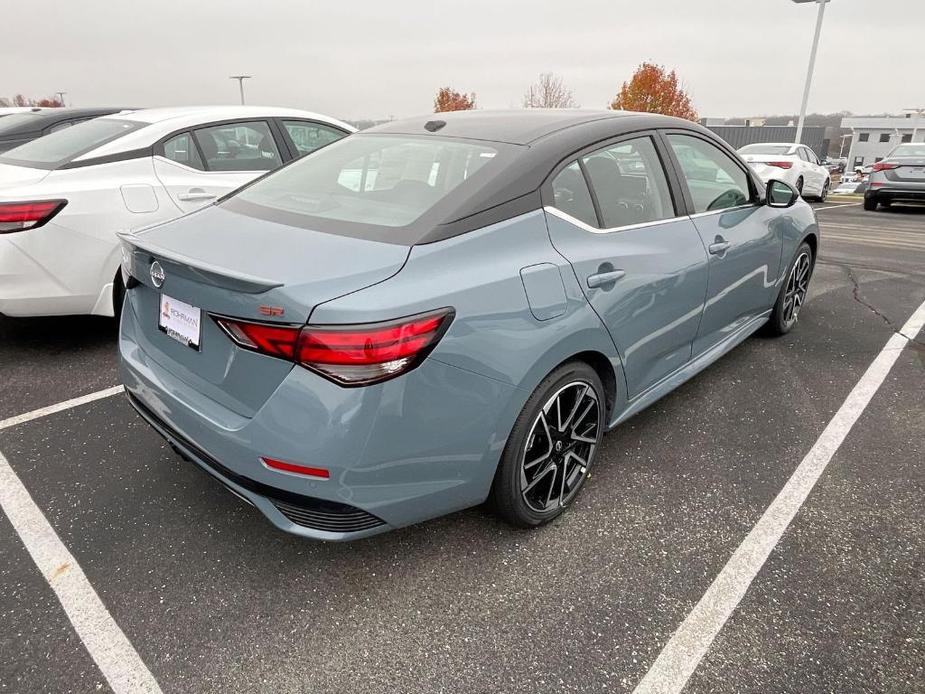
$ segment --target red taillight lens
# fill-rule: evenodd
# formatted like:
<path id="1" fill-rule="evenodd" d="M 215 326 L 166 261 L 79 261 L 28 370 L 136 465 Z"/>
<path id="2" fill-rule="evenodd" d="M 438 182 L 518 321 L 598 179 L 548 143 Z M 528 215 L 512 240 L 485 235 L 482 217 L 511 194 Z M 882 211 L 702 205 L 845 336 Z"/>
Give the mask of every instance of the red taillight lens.
<path id="1" fill-rule="evenodd" d="M 883 162 L 876 162 L 872 167 L 872 172 L 877 172 L 889 170 L 894 170 L 899 168 L 899 164 Z"/>
<path id="2" fill-rule="evenodd" d="M 776 161 L 774 162 L 767 162 L 767 166 L 775 167 L 788 170 L 792 168 L 793 164 L 792 162 L 784 161 Z"/>
<path id="3" fill-rule="evenodd" d="M 8 233 L 36 228 L 46 223 L 66 205 L 67 200 L 50 200 L 44 201 L 0 203 L 0 233 Z"/>
<path id="4" fill-rule="evenodd" d="M 216 321 L 235 343 L 246 349 L 293 361 L 344 386 L 365 385 L 389 379 L 408 371 L 417 366 L 442 337 L 452 320 L 454 313 L 452 309 L 445 309 L 382 323 L 351 325 L 335 325 L 294 327 L 240 321 L 216 316 Z"/>

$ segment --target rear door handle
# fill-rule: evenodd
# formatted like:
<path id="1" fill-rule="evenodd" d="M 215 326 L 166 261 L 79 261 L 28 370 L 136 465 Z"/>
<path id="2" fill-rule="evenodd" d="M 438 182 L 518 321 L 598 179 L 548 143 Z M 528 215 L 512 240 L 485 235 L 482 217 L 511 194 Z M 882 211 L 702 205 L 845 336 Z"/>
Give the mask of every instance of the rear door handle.
<path id="1" fill-rule="evenodd" d="M 202 191 L 191 191 L 178 194 L 178 199 L 181 201 L 198 201 L 215 199 L 218 195 Z"/>
<path id="2" fill-rule="evenodd" d="M 710 254 L 716 255 L 720 255 L 724 253 L 731 247 L 731 243 L 723 240 L 724 241 L 717 241 L 709 245 L 708 249 Z"/>
<path id="3" fill-rule="evenodd" d="M 591 275 L 586 280 L 588 288 L 598 288 L 604 285 L 612 283 L 624 277 L 626 273 L 622 270 L 615 270 Z"/>

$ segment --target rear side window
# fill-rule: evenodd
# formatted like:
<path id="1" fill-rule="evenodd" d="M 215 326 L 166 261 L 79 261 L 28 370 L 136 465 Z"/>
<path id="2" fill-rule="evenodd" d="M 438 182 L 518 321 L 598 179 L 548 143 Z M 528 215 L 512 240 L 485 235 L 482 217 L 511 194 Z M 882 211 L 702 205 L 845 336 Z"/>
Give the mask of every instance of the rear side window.
<path id="1" fill-rule="evenodd" d="M 669 219 L 675 215 L 667 181 L 661 162 L 651 138 L 643 137 L 623 142 L 590 154 L 582 159 L 599 206 L 604 228 L 614 228 Z"/>
<path id="2" fill-rule="evenodd" d="M 578 163 L 574 162 L 559 173 L 552 182 L 554 201 L 554 206 L 563 212 L 591 226 L 598 227 L 598 222 L 591 195 L 583 174 Z"/>
<path id="3" fill-rule="evenodd" d="M 189 133 L 183 133 L 172 138 L 164 143 L 164 157 L 170 160 L 199 170 L 203 170 L 203 164 L 197 148 Z"/>
<path id="4" fill-rule="evenodd" d="M 257 121 L 244 123 L 233 123 L 194 130 L 194 136 L 202 151 L 206 168 L 210 171 L 268 171 L 279 167 L 282 162 L 276 143 L 266 122 Z"/>
<path id="5" fill-rule="evenodd" d="M 96 118 L 50 134 L 5 152 L 0 158 L 0 162 L 38 168 L 54 169 L 102 145 L 113 141 L 146 125 L 144 123 L 112 118 Z"/>
<path id="6" fill-rule="evenodd" d="M 346 133 L 335 128 L 308 121 L 284 121 L 282 122 L 300 155 L 309 153 L 345 136 Z"/>
<path id="7" fill-rule="evenodd" d="M 301 159 L 243 189 L 231 199 L 260 206 L 266 210 L 304 217 L 304 223 L 331 229 L 339 225 L 323 224 L 323 220 L 362 226 L 367 237 L 389 237 L 388 228 L 408 226 L 455 191 L 485 176 L 492 169 L 500 145 L 443 139 L 434 137 L 355 135 L 336 142 Z"/>
<path id="8" fill-rule="evenodd" d="M 668 139 L 680 165 L 697 213 L 710 212 L 746 205 L 751 201 L 751 195 L 748 175 L 732 158 L 716 146 L 700 138 L 685 135 L 671 134 Z"/>

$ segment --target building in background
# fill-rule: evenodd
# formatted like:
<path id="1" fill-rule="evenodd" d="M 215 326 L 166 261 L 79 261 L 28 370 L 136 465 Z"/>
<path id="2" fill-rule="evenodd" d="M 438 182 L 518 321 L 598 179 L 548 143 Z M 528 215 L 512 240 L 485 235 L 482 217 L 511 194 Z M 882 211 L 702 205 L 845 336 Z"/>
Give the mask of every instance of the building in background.
<path id="1" fill-rule="evenodd" d="M 852 169 L 873 164 L 880 161 L 888 155 L 893 148 L 902 143 L 917 142 L 925 142 L 925 117 L 911 113 L 904 116 L 882 117 L 850 117 L 842 119 L 842 127 L 851 130 L 851 144 L 848 156 L 848 166 Z"/>
<path id="2" fill-rule="evenodd" d="M 700 123 L 728 142 L 733 148 L 738 149 L 746 145 L 758 143 L 795 143 L 797 128 L 792 126 L 744 125 L 715 125 L 715 119 L 703 119 Z M 823 162 L 828 157 L 829 141 L 826 137 L 826 127 L 820 126 L 806 126 L 803 133 L 802 143 L 810 147 Z M 749 119 L 745 122 L 762 123 L 765 119 Z"/>

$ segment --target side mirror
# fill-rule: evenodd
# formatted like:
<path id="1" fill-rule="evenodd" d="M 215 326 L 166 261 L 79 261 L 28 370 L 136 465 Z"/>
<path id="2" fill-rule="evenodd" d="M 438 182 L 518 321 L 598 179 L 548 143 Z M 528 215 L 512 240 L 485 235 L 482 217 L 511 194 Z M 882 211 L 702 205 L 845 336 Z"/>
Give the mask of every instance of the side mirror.
<path id="1" fill-rule="evenodd" d="M 785 182 L 773 179 L 767 183 L 766 197 L 767 203 L 770 207 L 777 208 L 787 208 L 791 207 L 796 203 L 800 196 L 799 192 L 792 186 Z"/>

